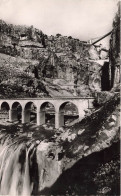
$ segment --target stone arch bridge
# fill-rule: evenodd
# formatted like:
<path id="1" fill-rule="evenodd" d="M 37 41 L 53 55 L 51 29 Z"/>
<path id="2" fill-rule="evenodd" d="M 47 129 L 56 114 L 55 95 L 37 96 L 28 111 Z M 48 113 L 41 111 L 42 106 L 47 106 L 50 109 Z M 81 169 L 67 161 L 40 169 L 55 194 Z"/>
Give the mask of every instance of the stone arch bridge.
<path id="1" fill-rule="evenodd" d="M 33 104 L 36 108 L 36 121 L 37 125 L 40 125 L 45 124 L 45 107 L 48 102 L 54 106 L 55 114 L 55 128 L 59 129 L 58 128 L 64 125 L 64 106 L 68 103 L 73 103 L 76 107 L 78 111 L 79 120 L 80 120 L 84 117 L 86 109 L 94 107 L 93 106 L 94 97 L 85 97 L 87 98 L 81 97 L 56 97 L 54 98 L 27 98 L 9 99 L 0 99 L 0 110 L 2 110 L 6 104 L 9 111 L 9 121 L 12 122 L 16 121 L 17 119 L 17 109 L 18 105 L 21 106 L 21 122 L 24 123 L 29 123 L 30 121 L 30 114 L 32 110 L 32 106 Z"/>

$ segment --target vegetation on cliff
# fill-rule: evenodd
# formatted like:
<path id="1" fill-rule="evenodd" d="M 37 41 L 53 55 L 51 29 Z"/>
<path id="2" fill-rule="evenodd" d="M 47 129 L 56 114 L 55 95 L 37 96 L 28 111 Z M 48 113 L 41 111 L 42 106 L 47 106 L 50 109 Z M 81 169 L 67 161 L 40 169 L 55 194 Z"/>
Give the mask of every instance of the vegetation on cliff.
<path id="1" fill-rule="evenodd" d="M 37 61 L 29 61 L 31 60 L 25 61 L 25 59 L 18 57 L 15 58 L 5 54 L 0 54 L 0 76 L 1 74 L 0 83 L 0 98 L 4 98 L 27 97 L 37 97 L 37 96 L 41 97 L 46 96 L 44 97 L 49 96 L 48 92 L 45 87 L 42 81 L 41 80 L 37 80 L 34 76 L 27 73 L 26 68 L 31 64 L 33 67 L 36 62 Z"/>

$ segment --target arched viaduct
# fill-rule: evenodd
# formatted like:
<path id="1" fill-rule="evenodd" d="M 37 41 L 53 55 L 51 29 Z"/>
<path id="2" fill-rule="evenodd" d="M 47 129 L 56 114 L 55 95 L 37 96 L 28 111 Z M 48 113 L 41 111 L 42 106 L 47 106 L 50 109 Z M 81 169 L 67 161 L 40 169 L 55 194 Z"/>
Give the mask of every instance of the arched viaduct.
<path id="1" fill-rule="evenodd" d="M 9 112 L 9 121 L 12 122 L 16 121 L 17 119 L 17 110 L 18 104 L 21 108 L 21 121 L 22 123 L 26 123 L 30 122 L 30 114 L 32 110 L 32 106 L 33 104 L 36 108 L 36 113 L 37 125 L 40 125 L 45 124 L 45 107 L 46 103 L 50 103 L 54 106 L 55 114 L 55 128 L 58 128 L 64 125 L 64 106 L 68 103 L 72 103 L 76 106 L 78 110 L 79 120 L 80 120 L 84 117 L 85 113 L 84 111 L 89 108 L 91 107 L 92 108 L 93 106 L 92 101 L 93 103 L 94 99 L 93 97 L 85 97 L 87 98 L 79 97 L 70 97 L 62 98 L 59 97 L 55 98 L 29 98 L 11 99 L 1 99 L 0 102 L 0 110 L 2 110 L 3 106 L 6 105 L 7 105 Z"/>

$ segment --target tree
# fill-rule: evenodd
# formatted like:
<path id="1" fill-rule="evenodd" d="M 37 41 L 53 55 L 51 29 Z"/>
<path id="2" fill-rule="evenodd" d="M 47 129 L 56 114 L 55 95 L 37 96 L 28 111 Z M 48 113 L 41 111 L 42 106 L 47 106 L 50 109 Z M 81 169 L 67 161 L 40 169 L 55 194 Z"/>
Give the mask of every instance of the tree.
<path id="1" fill-rule="evenodd" d="M 58 33 L 58 34 L 55 35 L 58 37 L 60 37 L 62 35 Z"/>

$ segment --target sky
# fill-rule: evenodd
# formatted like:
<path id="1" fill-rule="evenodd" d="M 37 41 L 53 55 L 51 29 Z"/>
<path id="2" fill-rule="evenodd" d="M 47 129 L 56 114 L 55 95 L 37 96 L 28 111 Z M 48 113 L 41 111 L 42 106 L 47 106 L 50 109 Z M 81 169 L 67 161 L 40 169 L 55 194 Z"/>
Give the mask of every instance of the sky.
<path id="1" fill-rule="evenodd" d="M 117 4 L 118 0 L 0 0 L 0 19 L 4 20 L 5 22 L 13 24 L 26 25 L 30 26 L 32 25 L 37 28 L 42 30 L 44 34 L 51 35 L 55 35 L 59 33 L 66 36 L 71 36 L 77 38 L 81 40 L 88 40 L 93 38 L 102 36 L 110 31 L 111 32 L 113 19 L 117 10 Z"/>

